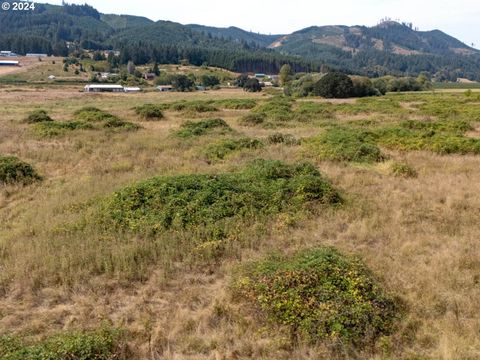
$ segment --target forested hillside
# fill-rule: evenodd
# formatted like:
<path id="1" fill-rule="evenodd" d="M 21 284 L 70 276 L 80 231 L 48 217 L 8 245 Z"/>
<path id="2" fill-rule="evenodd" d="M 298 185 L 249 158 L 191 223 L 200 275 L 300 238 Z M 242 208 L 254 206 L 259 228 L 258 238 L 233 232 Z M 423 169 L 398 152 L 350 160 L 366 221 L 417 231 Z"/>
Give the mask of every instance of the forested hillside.
<path id="1" fill-rule="evenodd" d="M 126 15 L 105 15 L 88 5 L 71 5 L 59 6 L 36 4 L 36 11 L 16 12 L 0 12 L 0 48 L 23 54 L 29 52 L 38 52 L 63 56 L 75 50 L 120 50 L 122 64 L 132 60 L 138 64 L 154 61 L 162 63 L 178 63 L 184 59 L 195 65 L 207 64 L 241 72 L 245 71 L 275 73 L 285 63 L 289 63 L 297 71 L 317 71 L 326 66 L 340 69 L 347 72 L 371 76 L 396 75 L 417 75 L 422 72 L 427 72 L 442 80 L 455 80 L 459 77 L 480 80 L 480 52 L 438 30 L 423 32 L 414 30 L 411 24 L 400 24 L 392 21 L 384 22 L 374 27 L 356 26 L 352 27 L 338 26 L 310 27 L 288 35 L 263 35 L 245 31 L 236 27 L 220 28 L 197 25 L 184 25 L 168 21 L 154 22 L 146 18 Z"/>

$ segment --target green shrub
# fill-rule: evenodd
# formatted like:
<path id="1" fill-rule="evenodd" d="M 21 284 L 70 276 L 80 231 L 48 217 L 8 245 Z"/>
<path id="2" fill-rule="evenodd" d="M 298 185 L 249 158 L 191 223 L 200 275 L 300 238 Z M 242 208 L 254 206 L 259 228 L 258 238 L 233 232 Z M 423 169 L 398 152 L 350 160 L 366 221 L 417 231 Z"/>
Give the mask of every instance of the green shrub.
<path id="1" fill-rule="evenodd" d="M 258 92 L 262 91 L 262 87 L 258 79 L 254 78 L 247 79 L 243 87 L 244 91 L 251 92 Z"/>
<path id="2" fill-rule="evenodd" d="M 85 107 L 74 112 L 75 121 L 57 122 L 52 121 L 48 122 L 42 122 L 34 124 L 34 130 L 39 136 L 46 137 L 53 137 L 63 135 L 69 131 L 80 130 L 111 129 L 116 131 L 120 130 L 125 131 L 138 130 L 140 126 L 120 119 L 116 116 L 103 111 L 94 107 Z"/>
<path id="3" fill-rule="evenodd" d="M 471 125 L 467 122 L 459 120 L 443 120 L 434 122 L 409 121 L 403 122 L 398 126 L 391 126 L 383 128 L 377 130 L 378 138 L 378 142 L 387 147 L 403 150 L 426 150 L 435 152 L 441 154 L 480 154 L 480 140 L 475 138 L 470 138 L 462 135 L 467 131 L 472 129 Z"/>
<path id="4" fill-rule="evenodd" d="M 76 120 L 82 122 L 99 122 L 106 121 L 114 119 L 118 119 L 116 116 L 94 107 L 85 107 L 76 111 L 74 114 Z"/>
<path id="5" fill-rule="evenodd" d="M 261 104 L 256 108 L 254 109 L 254 113 L 265 114 L 268 120 L 275 122 L 284 122 L 289 121 L 294 119 L 295 115 L 293 108 L 293 101 L 286 97 L 280 96 L 276 96 L 265 102 Z"/>
<path id="6" fill-rule="evenodd" d="M 155 120 L 162 119 L 164 116 L 162 112 L 163 107 L 161 106 L 156 105 L 152 104 L 145 104 L 141 106 L 137 106 L 135 109 L 136 114 L 147 120 Z"/>
<path id="7" fill-rule="evenodd" d="M 181 129 L 176 132 L 176 136 L 183 138 L 201 136 L 213 131 L 218 130 L 223 133 L 231 131 L 230 127 L 224 120 L 220 119 L 209 119 L 196 122 L 188 121 L 181 125 Z"/>
<path id="8" fill-rule="evenodd" d="M 44 137 L 53 137 L 62 135 L 69 131 L 78 130 L 89 130 L 94 129 L 94 125 L 80 121 L 69 121 L 67 122 L 48 122 L 38 123 L 34 125 L 34 130 L 39 136 Z"/>
<path id="9" fill-rule="evenodd" d="M 226 139 L 210 145 L 205 149 L 204 153 L 206 157 L 210 160 L 220 160 L 225 159 L 226 156 L 234 152 L 244 149 L 257 149 L 263 147 L 264 145 L 259 139 L 244 138 L 238 139 Z"/>
<path id="10" fill-rule="evenodd" d="M 181 102 L 176 102 L 169 104 L 163 105 L 174 111 L 181 111 L 189 113 L 198 113 L 213 112 L 218 111 L 217 107 L 214 103 L 214 101 L 179 101 Z"/>
<path id="11" fill-rule="evenodd" d="M 397 177 L 410 178 L 418 177 L 417 176 L 417 171 L 409 165 L 405 163 L 401 162 L 393 162 L 390 166 L 390 170 L 393 175 Z"/>
<path id="12" fill-rule="evenodd" d="M 203 234 L 205 240 L 222 238 L 231 231 L 238 228 L 240 222 L 260 221 L 267 216 L 272 216 L 284 211 L 300 211 L 308 203 L 335 204 L 341 201 L 339 195 L 329 182 L 325 180 L 314 166 L 309 164 L 287 165 L 277 161 L 259 160 L 252 162 L 243 172 L 206 175 L 189 175 L 157 177 L 126 188 L 105 199 L 96 218 L 107 232 L 114 230 L 154 235 L 167 230 L 189 230 L 194 232 L 194 238 Z"/>
<path id="13" fill-rule="evenodd" d="M 253 109 L 256 105 L 256 100 L 252 99 L 228 99 L 224 100 L 219 100 L 215 101 L 215 104 L 219 107 L 223 109 L 229 109 L 240 110 Z"/>
<path id="14" fill-rule="evenodd" d="M 354 96 L 354 86 L 352 80 L 345 74 L 338 72 L 330 72 L 321 78 L 314 86 L 314 94 L 326 98 L 348 98 Z"/>
<path id="15" fill-rule="evenodd" d="M 255 126 L 264 123 L 267 117 L 266 114 L 262 113 L 251 113 L 244 115 L 240 120 L 240 124 L 246 126 Z"/>
<path id="16" fill-rule="evenodd" d="M 21 184 L 26 185 L 42 179 L 38 174 L 34 168 L 29 164 L 24 162 L 13 156 L 0 156 L 0 184 Z"/>
<path id="17" fill-rule="evenodd" d="M 381 162 L 386 158 L 376 144 L 377 137 L 375 133 L 365 130 L 340 127 L 332 127 L 317 137 L 310 139 L 307 145 L 315 155 L 322 159 L 338 161 L 365 162 L 369 163 L 374 162 Z"/>
<path id="18" fill-rule="evenodd" d="M 44 110 L 34 110 L 36 111 L 31 112 L 25 121 L 30 124 L 53 121 L 46 111 Z"/>
<path id="19" fill-rule="evenodd" d="M 61 360 L 103 360 L 120 359 L 122 355 L 122 333 L 118 330 L 114 330 L 106 328 L 93 332 L 72 332 L 56 335 L 36 344 L 27 344 L 18 337 L 10 337 L 6 336 L 0 337 L 0 358 L 3 360 Z"/>
<path id="20" fill-rule="evenodd" d="M 334 112 L 334 108 L 331 104 L 325 103 L 301 102 L 296 110 L 297 118 L 300 121 L 308 121 L 314 118 L 322 118 L 331 119 L 335 117 Z"/>
<path id="21" fill-rule="evenodd" d="M 267 143 L 271 145 L 280 144 L 288 145 L 289 146 L 300 145 L 300 140 L 296 139 L 293 135 L 289 134 L 276 133 L 268 136 L 267 141 Z"/>
<path id="22" fill-rule="evenodd" d="M 139 125 L 129 122 L 124 121 L 117 118 L 112 118 L 103 122 L 102 127 L 106 129 L 110 129 L 126 131 L 133 131 L 137 130 L 141 128 Z"/>
<path id="23" fill-rule="evenodd" d="M 331 248 L 321 248 L 303 252 L 291 257 L 273 257 L 266 260 L 244 265 L 236 275 L 232 288 L 236 298 L 242 298 L 252 304 L 273 324 L 284 326 L 290 329 L 292 336 L 313 343 L 324 340 L 331 341 L 339 341 L 361 347 L 374 344 L 376 339 L 383 335 L 388 335 L 393 332 L 399 315 L 399 306 L 396 301 L 384 291 L 375 277 L 363 263 L 357 258 L 343 255 Z"/>

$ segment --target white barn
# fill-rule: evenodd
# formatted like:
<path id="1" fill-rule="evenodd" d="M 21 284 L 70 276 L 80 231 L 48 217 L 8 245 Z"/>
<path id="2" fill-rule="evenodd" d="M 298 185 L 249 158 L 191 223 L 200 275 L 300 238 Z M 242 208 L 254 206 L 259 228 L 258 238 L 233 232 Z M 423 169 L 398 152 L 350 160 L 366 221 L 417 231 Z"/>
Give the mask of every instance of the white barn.
<path id="1" fill-rule="evenodd" d="M 84 89 L 85 92 L 123 92 L 125 91 L 123 86 L 119 85 L 105 84 L 89 84 L 91 85 L 86 85 Z"/>
<path id="2" fill-rule="evenodd" d="M 0 60 L 0 66 L 20 66 L 20 65 L 19 61 L 4 60 Z"/>

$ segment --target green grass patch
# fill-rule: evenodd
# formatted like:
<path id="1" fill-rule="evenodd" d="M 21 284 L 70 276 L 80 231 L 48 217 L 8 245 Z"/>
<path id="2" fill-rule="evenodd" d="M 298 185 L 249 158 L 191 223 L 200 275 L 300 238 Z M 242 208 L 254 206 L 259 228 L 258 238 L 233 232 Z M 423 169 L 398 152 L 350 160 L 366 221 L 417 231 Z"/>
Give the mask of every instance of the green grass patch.
<path id="1" fill-rule="evenodd" d="M 399 306 L 394 298 L 386 293 L 379 282 L 367 267 L 356 257 L 346 256 L 331 248 L 322 248 L 302 252 L 291 257 L 272 257 L 265 260 L 246 264 L 237 272 L 232 288 L 235 298 L 241 298 L 253 305 L 256 310 L 261 312 L 272 324 L 286 327 L 290 330 L 292 337 L 313 343 L 320 341 L 338 341 L 359 346 L 373 345 L 380 336 L 391 334 L 395 328 L 396 321 L 399 317 Z"/>
<path id="2" fill-rule="evenodd" d="M 351 103 L 336 104 L 334 108 L 337 113 L 349 115 L 365 114 L 378 113 L 390 115 L 397 115 L 408 114 L 410 111 L 407 109 L 402 107 L 399 101 L 399 99 L 393 96 L 388 96 L 384 97 L 370 97 L 357 99 L 355 102 Z"/>
<path id="3" fill-rule="evenodd" d="M 42 180 L 42 178 L 31 165 L 20 160 L 16 157 L 12 156 L 0 156 L 0 184 L 18 184 L 27 185 L 32 183 L 38 181 Z"/>
<path id="4" fill-rule="evenodd" d="M 157 177 L 123 189 L 105 200 L 99 215 L 95 216 L 107 231 L 117 230 L 150 235 L 170 231 L 189 230 L 198 235 L 203 233 L 205 239 L 218 239 L 237 229 L 240 223 L 252 222 L 287 211 L 300 211 L 307 203 L 334 204 L 341 202 L 339 194 L 313 165 L 306 163 L 294 165 L 287 165 L 278 161 L 258 160 L 253 162 L 242 172 L 210 175 L 189 175 Z"/>
<path id="5" fill-rule="evenodd" d="M 235 152 L 242 150 L 248 149 L 250 150 L 262 148 L 264 146 L 263 142 L 257 139 L 245 138 L 233 139 L 227 139 L 208 145 L 204 151 L 204 153 L 207 159 L 212 161 L 217 160 L 223 160 L 229 155 Z"/>
<path id="6" fill-rule="evenodd" d="M 326 103 L 303 102 L 299 102 L 295 110 L 297 115 L 297 119 L 300 121 L 309 121 L 313 119 L 333 119 L 335 116 L 335 108 L 332 104 Z"/>
<path id="7" fill-rule="evenodd" d="M 337 161 L 344 161 L 364 163 L 368 163 L 381 162 L 387 158 L 376 144 L 378 136 L 374 132 L 361 129 L 355 129 L 347 127 L 333 127 L 328 129 L 320 135 L 306 141 L 306 146 L 311 153 L 321 159 Z"/>
<path id="8" fill-rule="evenodd" d="M 40 110 L 35 110 L 31 112 L 25 120 L 26 123 L 32 124 L 44 122 L 49 122 L 53 121 L 52 119 L 45 110 L 39 109 Z"/>
<path id="9" fill-rule="evenodd" d="M 207 120 L 196 121 L 198 122 L 188 121 L 181 125 L 180 130 L 176 131 L 175 134 L 178 137 L 183 138 L 187 138 L 200 136 L 208 134 L 213 132 L 223 134 L 227 133 L 232 131 L 231 127 L 222 119 L 205 119 Z"/>
<path id="10" fill-rule="evenodd" d="M 163 107 L 158 105 L 150 104 L 143 104 L 145 105 L 138 106 L 134 108 L 136 114 L 146 120 L 158 120 L 164 118 L 163 112 L 162 111 Z"/>
<path id="11" fill-rule="evenodd" d="M 35 343 L 28 343 L 17 337 L 6 336 L 0 337 L 0 358 L 3 360 L 61 360 L 101 360 L 124 359 L 122 331 L 106 328 L 103 329 L 91 332 L 71 332 L 55 335 L 43 341 Z"/>

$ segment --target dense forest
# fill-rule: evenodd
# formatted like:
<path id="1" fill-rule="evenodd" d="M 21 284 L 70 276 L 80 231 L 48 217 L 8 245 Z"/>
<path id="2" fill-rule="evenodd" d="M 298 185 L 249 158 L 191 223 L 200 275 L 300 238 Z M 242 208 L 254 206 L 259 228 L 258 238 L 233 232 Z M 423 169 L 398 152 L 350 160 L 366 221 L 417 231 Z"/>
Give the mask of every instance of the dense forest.
<path id="1" fill-rule="evenodd" d="M 0 12 L 0 49 L 19 53 L 36 52 L 65 56 L 76 50 L 117 50 L 121 52 L 120 62 L 125 64 L 130 60 L 138 64 L 155 61 L 159 63 L 178 63 L 185 60 L 194 65 L 206 64 L 240 72 L 258 72 L 277 73 L 282 64 L 289 63 L 295 71 L 316 71 L 326 66 L 350 73 L 376 77 L 385 75 L 414 76 L 426 71 L 441 80 L 454 80 L 458 77 L 480 80 L 480 53 L 440 31 L 421 32 L 413 30 L 411 24 L 401 24 L 393 22 L 384 23 L 371 28 L 360 26 L 354 27 L 338 26 L 310 27 L 289 35 L 265 35 L 248 32 L 238 28 L 217 28 L 198 25 L 184 25 L 167 21 L 154 22 L 146 18 L 124 15 L 105 15 L 88 5 L 71 5 L 57 6 L 45 4 L 36 4 L 35 11 L 15 12 Z"/>

